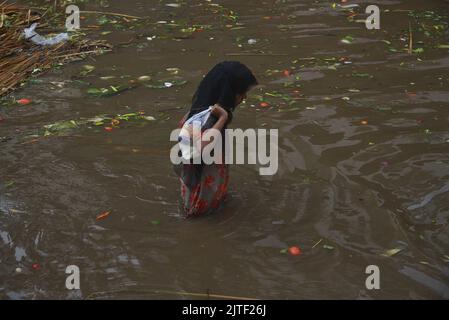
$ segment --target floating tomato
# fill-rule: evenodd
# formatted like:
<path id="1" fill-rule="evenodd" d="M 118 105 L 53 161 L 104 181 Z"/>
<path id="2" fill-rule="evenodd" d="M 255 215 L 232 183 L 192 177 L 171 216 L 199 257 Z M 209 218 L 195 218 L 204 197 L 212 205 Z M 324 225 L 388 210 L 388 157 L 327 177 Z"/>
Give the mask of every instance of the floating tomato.
<path id="1" fill-rule="evenodd" d="M 111 127 L 106 127 L 104 128 L 106 131 L 110 131 L 109 132 L 113 130 L 113 128 Z"/>
<path id="2" fill-rule="evenodd" d="M 262 107 L 267 107 L 270 105 L 266 102 L 261 102 L 260 105 Z"/>
<path id="3" fill-rule="evenodd" d="M 18 100 L 17 99 L 17 103 L 19 103 L 21 105 L 26 105 L 31 103 L 32 102 L 31 99 L 23 98 Z"/>
<path id="4" fill-rule="evenodd" d="M 288 250 L 291 255 L 298 255 L 302 254 L 302 252 L 300 248 L 296 246 L 293 246 L 288 249 Z"/>

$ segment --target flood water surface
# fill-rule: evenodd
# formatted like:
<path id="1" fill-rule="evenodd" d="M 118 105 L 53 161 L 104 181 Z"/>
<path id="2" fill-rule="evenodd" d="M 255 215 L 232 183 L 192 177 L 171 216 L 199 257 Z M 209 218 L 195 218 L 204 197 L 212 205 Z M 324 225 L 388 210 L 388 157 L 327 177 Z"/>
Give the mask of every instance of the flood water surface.
<path id="1" fill-rule="evenodd" d="M 114 1 L 83 3 L 81 10 L 116 12 L 147 18 L 139 22 L 121 17 L 82 13 L 81 25 L 90 36 L 105 39 L 115 45 L 113 52 L 56 68 L 2 100 L 0 130 L 0 297 L 7 299 L 127 299 L 196 298 L 189 293 L 268 299 L 449 299 L 449 53 L 449 1 L 374 1 L 381 9 L 381 30 L 368 30 L 364 24 L 366 1 L 342 3 L 360 5 L 352 11 L 330 1 L 174 1 Z M 257 165 L 232 165 L 230 171 L 230 194 L 223 210 L 199 219 L 185 219 L 179 208 L 179 182 L 170 162 L 170 134 L 189 107 L 189 102 L 203 75 L 221 60 L 240 60 L 252 69 L 260 84 L 235 112 L 231 128 L 279 129 L 279 171 L 273 176 L 260 176 Z M 66 290 L 66 266 L 78 265 L 81 275 L 81 290 Z M 368 290 L 365 285 L 368 265 L 378 265 L 380 272 L 380 290 Z M 11 97 L 32 99 L 32 103 L 25 106 L 9 103 Z M 102 95 L 101 87 L 110 91 L 126 85 L 132 87 L 118 94 Z M 115 126 L 98 115 L 124 115 Z M 301 255 L 292 255 L 286 250 L 293 245 L 301 248 Z M 133 116 L 140 112 L 149 118 Z"/>

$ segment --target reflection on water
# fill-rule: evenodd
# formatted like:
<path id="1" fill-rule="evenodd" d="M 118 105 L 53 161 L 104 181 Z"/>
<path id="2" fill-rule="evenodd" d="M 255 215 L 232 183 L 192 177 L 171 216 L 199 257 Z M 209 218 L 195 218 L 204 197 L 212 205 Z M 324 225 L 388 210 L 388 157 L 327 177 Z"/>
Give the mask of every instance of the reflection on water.
<path id="1" fill-rule="evenodd" d="M 149 16 L 152 24 L 123 30 L 105 22 L 101 29 L 113 31 L 103 36 L 113 43 L 129 43 L 116 48 L 115 52 L 56 70 L 42 77 L 43 83 L 31 84 L 14 93 L 14 97 L 31 97 L 35 103 L 27 106 L 0 106 L 0 148 L 0 297 L 14 299 L 37 298 L 193 298 L 180 292 L 221 294 L 232 296 L 281 299 L 310 298 L 413 299 L 449 297 L 449 208 L 447 198 L 449 190 L 449 105 L 448 50 L 437 46 L 449 43 L 448 29 L 438 35 L 425 36 L 425 30 L 415 30 L 415 46 L 425 51 L 407 54 L 409 22 L 417 23 L 406 10 L 437 12 L 447 18 L 449 11 L 445 1 L 378 1 L 383 11 L 380 31 L 369 31 L 347 10 L 332 7 L 332 1 L 280 1 L 227 1 L 216 7 L 205 1 L 193 1 L 189 9 L 166 6 L 160 2 L 110 1 L 107 11 Z M 179 211 L 179 185 L 169 160 L 169 134 L 183 114 L 202 75 L 219 60 L 238 59 L 252 68 L 261 85 L 236 112 L 233 127 L 279 128 L 279 171 L 274 177 L 259 177 L 257 165 L 231 167 L 231 197 L 219 213 L 199 219 L 185 220 Z M 123 114 L 140 111 L 155 117 L 156 121 L 123 122 L 110 133 L 101 126 L 86 126 L 35 140 L 29 136 L 51 123 L 108 114 Z M 87 94 L 88 88 L 99 88 L 147 75 L 151 76 L 151 86 L 141 86 L 112 97 L 97 97 Z M 81 291 L 71 292 L 65 289 L 65 267 L 74 263 L 81 269 Z M 381 272 L 381 290 L 372 291 L 365 289 L 366 265 L 379 265 Z M 434 16 L 423 21 L 424 29 L 447 22 Z M 287 254 L 284 249 L 294 245 L 303 249 L 300 257 Z M 80 77 L 84 64 L 94 65 L 94 71 Z M 84 9 L 107 10 L 93 2 Z M 106 219 L 95 220 L 104 211 L 112 212 Z M 166 81 L 172 81 L 169 88 L 156 88 Z M 260 101 L 268 102 L 269 107 L 260 107 Z M 89 23 L 99 24 L 94 16 Z"/>

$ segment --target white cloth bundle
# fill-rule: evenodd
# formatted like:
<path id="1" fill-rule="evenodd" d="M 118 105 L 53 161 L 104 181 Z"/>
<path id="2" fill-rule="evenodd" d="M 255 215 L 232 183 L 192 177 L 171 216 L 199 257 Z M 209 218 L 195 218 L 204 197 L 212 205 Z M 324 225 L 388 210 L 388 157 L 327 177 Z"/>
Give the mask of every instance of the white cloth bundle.
<path id="1" fill-rule="evenodd" d="M 209 118 L 211 114 L 212 106 L 211 106 L 205 110 L 194 115 L 185 121 L 178 137 L 179 146 L 182 154 L 182 157 L 186 160 L 188 160 L 199 157 L 202 151 L 197 149 L 200 144 L 201 136 L 201 130 L 204 126 Z"/>

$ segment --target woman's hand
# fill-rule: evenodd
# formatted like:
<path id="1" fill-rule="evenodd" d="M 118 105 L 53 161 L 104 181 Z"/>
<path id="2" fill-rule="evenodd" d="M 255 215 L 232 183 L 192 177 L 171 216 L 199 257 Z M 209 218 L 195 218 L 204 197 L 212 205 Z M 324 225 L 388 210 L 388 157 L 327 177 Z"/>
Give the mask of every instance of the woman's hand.
<path id="1" fill-rule="evenodd" d="M 223 129 L 227 122 L 228 118 L 228 112 L 218 104 L 215 104 L 212 109 L 211 112 L 211 114 L 218 118 L 217 122 L 213 125 L 211 129 L 215 129 L 219 131 L 221 131 Z"/>
<path id="2" fill-rule="evenodd" d="M 222 118 L 227 121 L 228 117 L 228 112 L 223 108 L 220 105 L 216 104 L 212 107 L 211 113 L 216 117 L 219 119 Z"/>
<path id="3" fill-rule="evenodd" d="M 209 129 L 208 128 L 205 132 L 209 130 L 213 129 L 217 130 L 221 132 L 228 120 L 228 112 L 218 104 L 216 104 L 212 107 L 211 114 L 213 115 L 218 119 L 216 123 Z M 201 148 L 203 148 L 210 143 L 214 141 L 212 138 L 211 140 L 207 141 L 202 141 L 201 144 Z"/>

